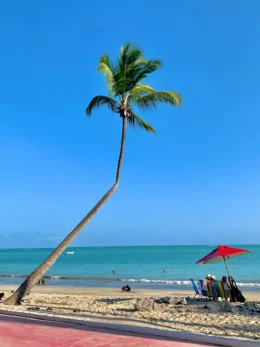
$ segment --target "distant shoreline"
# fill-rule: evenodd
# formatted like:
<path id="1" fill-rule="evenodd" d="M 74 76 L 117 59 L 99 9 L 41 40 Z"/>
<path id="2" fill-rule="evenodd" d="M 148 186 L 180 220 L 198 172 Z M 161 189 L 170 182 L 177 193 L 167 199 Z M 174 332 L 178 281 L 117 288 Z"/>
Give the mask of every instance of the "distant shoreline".
<path id="1" fill-rule="evenodd" d="M 39 286 L 35 285 L 32 290 L 32 293 L 51 294 L 60 294 L 77 295 L 100 296 L 131 296 L 136 297 L 137 295 L 144 296 L 152 296 L 157 297 L 171 295 L 171 294 L 179 297 L 193 297 L 195 293 L 193 290 L 178 290 L 168 289 L 170 290 L 162 289 L 151 289 L 143 290 L 132 288 L 132 291 L 127 293 L 121 291 L 121 288 L 109 288 L 93 287 L 89 288 L 83 287 L 76 287 L 51 286 L 47 285 Z M 247 292 L 245 297 L 249 300 L 260 300 L 260 290 L 256 292 Z M 15 291 L 18 287 L 15 285 L 0 285 L 0 289 L 4 292 L 8 292 Z"/>
<path id="2" fill-rule="evenodd" d="M 155 296 L 166 296 L 172 293 L 173 295 L 185 297 L 189 296 L 193 297 L 195 293 L 193 290 L 178 290 L 168 289 L 170 290 L 162 289 L 151 289 L 143 290 L 132 288 L 132 291 L 127 293 L 121 291 L 121 288 L 109 288 L 93 287 L 89 288 L 83 287 L 77 287 L 53 286 L 45 285 L 39 286 L 35 285 L 32 290 L 32 293 L 51 294 L 62 294 L 79 295 L 102 296 L 131 296 L 135 297 L 136 295 Z M 248 300 L 260 300 L 260 290 L 257 292 L 247 292 L 246 296 Z M 0 285 L 1 291 L 6 292 L 15 291 L 18 287 L 15 285 Z"/>
<path id="3" fill-rule="evenodd" d="M 97 280 L 63 279 L 57 278 L 43 277 L 46 278 L 46 286 L 35 286 L 35 288 L 39 288 L 41 292 L 45 290 L 40 288 L 46 288 L 46 290 L 50 290 L 47 288 L 55 288 L 55 290 L 62 290 L 63 293 L 66 288 L 72 288 L 75 290 L 80 292 L 86 290 L 93 290 L 93 289 L 110 291 L 111 290 L 120 291 L 123 286 L 127 284 L 135 291 L 142 292 L 142 291 L 167 292 L 176 292 L 195 294 L 193 290 L 191 282 L 187 280 L 184 284 L 169 283 L 139 282 L 134 282 L 130 280 L 126 280 L 118 279 L 113 281 L 105 280 Z M 3 280 L 2 278 L 0 281 L 0 293 L 3 287 L 17 287 L 23 282 L 26 276 L 22 280 L 20 277 L 7 279 Z M 250 284 L 246 285 L 242 285 L 238 283 L 239 288 L 241 291 L 251 295 L 251 294 L 255 294 L 260 293 L 260 287 L 259 283 L 256 285 Z"/>
<path id="4" fill-rule="evenodd" d="M 72 250 L 76 249 L 89 248 L 93 249 L 94 248 L 111 248 L 132 247 L 210 247 L 213 249 L 214 247 L 218 247 L 218 244 L 214 245 L 210 244 L 182 244 L 174 245 L 170 244 L 164 245 L 147 245 L 143 244 L 145 245 L 114 245 L 106 246 L 108 245 L 92 246 L 74 246 L 76 247 L 69 246 L 68 249 Z M 50 249 L 54 249 L 58 246 L 58 242 L 56 246 L 48 247 L 18 247 L 14 248 L 2 247 L 0 245 L 0 251 L 5 250 L 29 250 L 40 249 L 45 250 Z M 260 243 L 252 243 L 254 244 L 246 243 L 228 243 L 228 245 L 233 246 L 260 246 Z"/>

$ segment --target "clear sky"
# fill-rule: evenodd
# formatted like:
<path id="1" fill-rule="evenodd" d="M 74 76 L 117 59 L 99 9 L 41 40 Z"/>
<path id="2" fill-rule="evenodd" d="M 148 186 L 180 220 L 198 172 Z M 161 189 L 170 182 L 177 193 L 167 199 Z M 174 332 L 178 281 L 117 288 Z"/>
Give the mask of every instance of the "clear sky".
<path id="1" fill-rule="evenodd" d="M 120 119 L 105 108 L 95 113 L 91 119 L 85 118 L 85 108 L 93 96 L 106 93 L 104 79 L 96 70 L 100 54 L 106 52 L 116 57 L 119 47 L 129 41 L 138 44 L 144 51 L 147 58 L 162 58 L 164 67 L 148 80 L 157 90 L 166 89 L 181 92 L 184 101 L 181 110 L 161 105 L 157 111 L 141 115 L 158 131 L 155 135 L 129 129 L 120 188 L 75 241 L 73 246 L 107 245 L 233 243 L 260 243 L 260 106 L 259 102 L 260 92 L 260 0 L 188 0 L 178 1 L 172 0 L 152 1 L 128 0 L 24 1 L 1 1 L 0 22 L 0 141 L 1 151 L 0 247 L 54 246 L 72 229 L 114 182 L 116 165 L 120 141 Z"/>

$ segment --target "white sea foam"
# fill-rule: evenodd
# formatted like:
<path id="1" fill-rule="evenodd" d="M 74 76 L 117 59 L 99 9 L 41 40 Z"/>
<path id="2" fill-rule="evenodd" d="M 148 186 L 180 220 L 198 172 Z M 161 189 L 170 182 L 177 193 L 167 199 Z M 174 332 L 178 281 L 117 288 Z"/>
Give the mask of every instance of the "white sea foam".
<path id="1" fill-rule="evenodd" d="M 149 279 L 143 278 L 139 279 L 135 278 L 119 278 L 103 277 L 99 277 L 77 276 L 79 277 L 61 276 L 57 275 L 55 276 L 45 276 L 45 278 L 53 280 L 61 280 L 61 285 L 64 280 L 73 280 L 77 284 L 77 280 L 86 281 L 94 281 L 98 283 L 99 281 L 106 282 L 115 282 L 119 281 L 121 282 L 136 283 L 157 284 L 161 284 L 177 286 L 184 286 L 191 287 L 191 283 L 190 280 L 173 280 Z M 260 282 L 248 281 L 250 282 L 237 282 L 238 287 L 251 288 L 260 288 Z M 29 274 L 0 274 L 0 278 L 26 278 Z"/>
<path id="2" fill-rule="evenodd" d="M 157 283 L 168 284 L 184 286 L 191 286 L 191 282 L 188 280 L 168 280 L 150 279 L 121 279 L 120 281 L 124 282 L 135 283 Z M 255 287 L 260 287 L 260 283 L 251 283 L 238 282 L 237 284 L 238 286 Z"/>
<path id="3" fill-rule="evenodd" d="M 168 280 L 150 279 L 121 279 L 122 282 L 129 282 L 135 283 L 139 282 L 144 283 L 158 283 L 167 284 L 184 285 L 191 285 L 191 283 L 190 281 L 174 280 Z"/>
<path id="4" fill-rule="evenodd" d="M 256 287 L 260 287 L 260 283 L 237 283 L 238 286 L 245 286 Z"/>

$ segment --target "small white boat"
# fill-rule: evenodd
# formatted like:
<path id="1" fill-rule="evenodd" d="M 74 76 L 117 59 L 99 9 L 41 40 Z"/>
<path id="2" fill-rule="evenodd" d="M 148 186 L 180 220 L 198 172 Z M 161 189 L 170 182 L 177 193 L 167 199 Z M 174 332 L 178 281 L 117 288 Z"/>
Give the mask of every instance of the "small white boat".
<path id="1" fill-rule="evenodd" d="M 75 253 L 74 251 L 68 251 L 70 252 L 66 252 L 66 254 L 71 255 Z"/>

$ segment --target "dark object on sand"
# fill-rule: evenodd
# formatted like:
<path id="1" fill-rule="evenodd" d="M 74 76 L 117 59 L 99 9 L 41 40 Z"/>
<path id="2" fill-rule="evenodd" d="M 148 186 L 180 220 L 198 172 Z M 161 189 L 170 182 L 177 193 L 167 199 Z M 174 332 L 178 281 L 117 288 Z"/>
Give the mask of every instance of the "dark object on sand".
<path id="1" fill-rule="evenodd" d="M 46 285 L 46 282 L 44 278 L 42 278 L 38 281 L 38 285 Z"/>
<path id="2" fill-rule="evenodd" d="M 126 292 L 130 292 L 131 290 L 130 286 L 128 285 L 122 287 L 122 291 Z"/>
<path id="3" fill-rule="evenodd" d="M 0 301 L 4 298 L 5 294 L 4 293 L 0 293 Z"/>
<path id="4" fill-rule="evenodd" d="M 242 293 L 237 286 L 236 282 L 235 281 L 232 276 L 229 276 L 229 280 L 231 292 L 231 298 L 232 302 L 239 302 L 244 303 L 246 300 Z"/>

